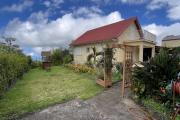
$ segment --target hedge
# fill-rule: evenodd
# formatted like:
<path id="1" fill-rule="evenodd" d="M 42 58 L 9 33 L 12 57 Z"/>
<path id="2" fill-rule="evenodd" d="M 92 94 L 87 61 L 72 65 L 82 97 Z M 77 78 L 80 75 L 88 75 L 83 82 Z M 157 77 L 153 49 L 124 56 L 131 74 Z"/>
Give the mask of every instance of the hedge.
<path id="1" fill-rule="evenodd" d="M 4 93 L 18 78 L 22 76 L 24 72 L 26 72 L 29 68 L 28 61 L 28 57 L 24 56 L 26 55 L 10 52 L 0 51 L 0 98 Z"/>

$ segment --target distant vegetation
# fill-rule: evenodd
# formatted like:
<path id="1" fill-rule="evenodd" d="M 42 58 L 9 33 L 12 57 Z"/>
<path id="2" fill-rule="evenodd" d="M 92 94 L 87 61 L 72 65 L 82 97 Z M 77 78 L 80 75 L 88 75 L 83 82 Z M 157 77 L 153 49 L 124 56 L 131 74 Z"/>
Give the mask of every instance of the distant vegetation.
<path id="1" fill-rule="evenodd" d="M 52 61 L 53 65 L 60 65 L 69 63 L 73 61 L 73 57 L 72 54 L 70 54 L 69 50 L 65 49 L 64 50 L 60 49 L 57 49 L 53 50 L 51 58 L 52 58 Z"/>

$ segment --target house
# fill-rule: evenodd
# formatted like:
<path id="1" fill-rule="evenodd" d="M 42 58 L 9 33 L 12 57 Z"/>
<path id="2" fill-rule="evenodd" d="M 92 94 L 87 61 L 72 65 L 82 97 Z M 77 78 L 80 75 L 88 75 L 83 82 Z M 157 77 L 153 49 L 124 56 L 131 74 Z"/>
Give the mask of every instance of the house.
<path id="1" fill-rule="evenodd" d="M 171 36 L 167 36 L 163 38 L 162 42 L 162 46 L 165 47 L 173 48 L 174 47 L 180 47 L 180 35 L 175 36 L 173 35 L 169 35 Z"/>
<path id="2" fill-rule="evenodd" d="M 155 44 L 156 36 L 149 32 L 142 29 L 138 21 L 137 17 L 133 17 L 128 19 L 114 23 L 104 26 L 87 31 L 78 38 L 71 43 L 71 47 L 73 52 L 74 58 L 74 63 L 77 64 L 83 64 L 87 62 L 87 56 L 93 52 L 91 48 L 94 47 L 96 48 L 97 52 L 103 51 L 103 47 L 104 48 L 108 45 L 119 45 L 123 44 L 132 47 L 128 47 L 126 53 L 131 53 L 133 61 L 133 62 L 144 61 L 148 59 L 153 56 L 154 56 L 155 52 Z M 114 57 L 115 58 L 117 62 L 123 62 L 124 58 L 124 53 L 123 49 L 119 48 L 115 48 L 115 52 Z"/>

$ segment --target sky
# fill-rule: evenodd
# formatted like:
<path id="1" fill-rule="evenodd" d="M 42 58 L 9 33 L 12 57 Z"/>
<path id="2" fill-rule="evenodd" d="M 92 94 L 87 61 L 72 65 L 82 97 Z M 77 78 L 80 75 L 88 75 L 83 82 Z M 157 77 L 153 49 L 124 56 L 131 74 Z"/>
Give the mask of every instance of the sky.
<path id="1" fill-rule="evenodd" d="M 163 38 L 168 35 L 180 35 L 180 0 L 0 0 L 0 36 L 12 37 L 16 38 L 16 44 L 20 45 L 20 46 L 25 54 L 30 55 L 35 59 L 40 59 L 40 52 L 43 50 L 47 50 L 57 48 L 68 48 L 69 44 L 79 36 L 88 30 L 132 17 L 136 16 L 141 24 L 142 28 L 151 32 L 157 36 L 157 44 L 160 45 Z"/>

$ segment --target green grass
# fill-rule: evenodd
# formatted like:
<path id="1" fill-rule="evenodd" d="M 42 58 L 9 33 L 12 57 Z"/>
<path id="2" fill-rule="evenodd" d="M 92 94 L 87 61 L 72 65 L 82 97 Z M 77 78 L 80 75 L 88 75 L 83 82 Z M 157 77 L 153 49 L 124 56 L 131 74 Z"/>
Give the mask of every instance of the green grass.
<path id="1" fill-rule="evenodd" d="M 0 98 L 0 120 L 3 119 L 12 119 L 17 117 L 25 113 L 32 112 L 33 112 L 51 105 L 64 102 L 75 98 L 79 98 L 84 100 L 89 98 L 103 91 L 103 88 L 95 84 L 94 76 L 88 74 L 82 73 L 76 73 L 71 70 L 64 67 L 56 67 L 51 67 L 53 68 L 49 71 L 45 71 L 40 69 L 33 69 L 23 76 L 23 78 L 16 83 L 5 95 L 1 100 Z"/>
<path id="2" fill-rule="evenodd" d="M 122 76 L 121 73 L 117 72 L 118 73 L 114 72 L 112 74 L 112 80 L 114 83 L 122 80 Z"/>
<path id="3" fill-rule="evenodd" d="M 146 107 L 147 106 L 151 108 L 155 111 L 164 115 L 168 118 L 170 115 L 170 110 L 167 108 L 166 108 L 164 104 L 159 103 L 155 101 L 151 98 L 145 98 L 147 99 L 142 99 L 142 100 Z"/>

